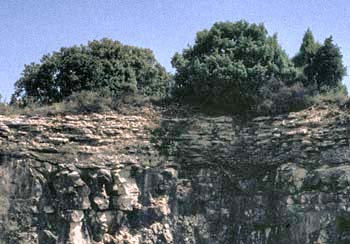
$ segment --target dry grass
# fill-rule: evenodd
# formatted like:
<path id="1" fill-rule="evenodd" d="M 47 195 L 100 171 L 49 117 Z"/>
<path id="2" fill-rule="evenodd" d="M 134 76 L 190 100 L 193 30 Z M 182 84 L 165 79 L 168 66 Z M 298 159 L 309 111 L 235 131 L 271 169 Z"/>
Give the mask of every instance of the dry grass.
<path id="1" fill-rule="evenodd" d="M 41 115 L 43 116 L 65 114 L 79 114 L 102 113 L 113 111 L 116 111 L 123 114 L 137 114 L 144 107 L 150 106 L 157 98 L 148 97 L 140 95 L 126 95 L 116 98 L 109 95 L 104 95 L 94 92 L 88 91 L 84 91 L 79 93 L 75 93 L 60 103 L 56 103 L 49 105 L 42 105 L 34 103 L 30 103 L 25 106 L 11 106 L 5 103 L 0 103 L 0 115 Z"/>

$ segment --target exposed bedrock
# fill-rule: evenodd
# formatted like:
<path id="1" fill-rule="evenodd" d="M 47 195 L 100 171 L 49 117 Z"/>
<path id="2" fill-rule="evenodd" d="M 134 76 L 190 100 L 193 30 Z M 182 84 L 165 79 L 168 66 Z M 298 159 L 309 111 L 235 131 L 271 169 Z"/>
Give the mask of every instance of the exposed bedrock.
<path id="1" fill-rule="evenodd" d="M 110 113 L 86 115 L 41 117 L 11 116 L 0 116 L 0 243 L 81 244 L 154 244 L 165 243 L 213 244 L 217 243 L 238 244 L 317 244 L 350 243 L 350 117 L 348 112 L 334 108 L 318 107 L 283 116 L 273 117 L 260 117 L 243 122 L 234 117 L 210 117 L 202 115 L 175 118 L 163 115 L 155 108 L 145 108 L 139 116 Z"/>

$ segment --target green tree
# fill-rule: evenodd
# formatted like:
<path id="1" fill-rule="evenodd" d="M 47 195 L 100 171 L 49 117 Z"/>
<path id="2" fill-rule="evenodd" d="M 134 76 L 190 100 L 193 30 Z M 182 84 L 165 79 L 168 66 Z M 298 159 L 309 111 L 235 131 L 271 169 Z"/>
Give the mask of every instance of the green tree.
<path id="1" fill-rule="evenodd" d="M 93 41 L 85 45 L 62 48 L 57 52 L 43 56 L 39 64 L 34 63 L 25 66 L 21 78 L 15 83 L 15 92 L 12 98 L 12 101 L 20 100 L 25 102 L 29 100 L 44 104 L 49 104 L 54 102 L 58 102 L 76 92 L 83 91 L 93 91 L 108 90 L 117 96 L 125 92 L 160 96 L 165 94 L 168 87 L 169 76 L 165 69 L 157 62 L 151 50 L 147 49 L 124 45 L 119 42 L 108 39 L 103 39 L 99 41 Z"/>
<path id="2" fill-rule="evenodd" d="M 311 29 L 307 29 L 307 30 L 304 35 L 299 51 L 296 56 L 292 59 L 296 67 L 304 67 L 307 65 L 311 64 L 312 60 L 314 57 L 317 51 L 320 47 L 321 45 L 316 41 L 312 32 Z"/>
<path id="3" fill-rule="evenodd" d="M 342 57 L 339 47 L 334 44 L 331 36 L 325 40 L 323 45 L 317 51 L 313 60 L 309 66 L 305 69 L 305 73 L 309 81 L 313 81 L 317 85 L 318 91 L 322 91 L 324 87 L 331 88 L 335 88 L 340 86 L 343 78 L 346 74 L 346 69 L 343 64 Z"/>
<path id="4" fill-rule="evenodd" d="M 226 108 L 233 112 L 243 112 L 249 110 L 254 110 L 257 102 L 258 92 L 259 88 L 268 80 L 273 77 L 291 83 L 295 78 L 297 72 L 285 53 L 278 44 L 277 35 L 269 36 L 267 31 L 263 24 L 250 24 L 245 21 L 233 22 L 221 22 L 215 23 L 211 29 L 198 32 L 194 45 L 184 49 L 181 54 L 177 53 L 172 60 L 172 65 L 176 68 L 175 81 L 175 95 L 187 98 L 194 99 L 202 104 L 209 105 L 215 105 Z"/>

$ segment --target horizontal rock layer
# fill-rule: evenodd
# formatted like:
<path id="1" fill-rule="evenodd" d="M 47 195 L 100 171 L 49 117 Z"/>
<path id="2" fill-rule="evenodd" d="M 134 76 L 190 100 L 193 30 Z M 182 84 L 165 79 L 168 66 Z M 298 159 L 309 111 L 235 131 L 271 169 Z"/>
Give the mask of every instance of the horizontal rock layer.
<path id="1" fill-rule="evenodd" d="M 146 108 L 137 116 L 112 113 L 102 114 L 41 117 L 15 116 L 0 116 L 0 243 L 87 243 L 131 243 L 217 243 L 258 244 L 350 243 L 350 143 L 350 118 L 348 112 L 334 108 L 318 107 L 278 117 L 258 117 L 245 122 L 234 117 L 211 117 L 197 114 L 190 117 L 165 116 L 156 108 Z"/>

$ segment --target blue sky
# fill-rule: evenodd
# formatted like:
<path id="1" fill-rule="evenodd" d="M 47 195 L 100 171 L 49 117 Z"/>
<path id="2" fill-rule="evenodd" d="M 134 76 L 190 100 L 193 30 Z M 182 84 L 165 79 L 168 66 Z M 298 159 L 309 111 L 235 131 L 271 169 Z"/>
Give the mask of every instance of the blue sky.
<path id="1" fill-rule="evenodd" d="M 225 0 L 218 1 L 208 0 L 73 0 L 4 0 L 0 3 L 0 93 L 9 98 L 13 90 L 13 84 L 19 77 L 24 65 L 34 61 L 38 62 L 42 55 L 57 50 L 63 46 L 86 43 L 90 40 L 106 37 L 118 40 L 126 44 L 151 48 L 162 65 L 172 72 L 170 61 L 174 53 L 193 43 L 197 31 L 210 27 L 215 21 L 236 21 L 244 18 L 250 22 L 264 23 L 271 34 L 277 32 L 282 46 L 291 57 L 298 51 L 304 31 L 310 26 L 317 40 L 322 41 L 331 34 L 344 55 L 344 61 L 350 73 L 350 2 L 346 0 Z M 343 80 L 348 87 L 349 76 Z"/>

